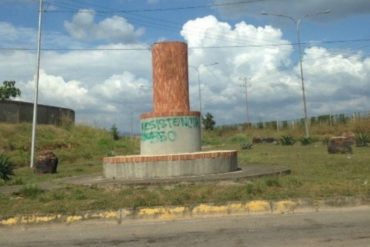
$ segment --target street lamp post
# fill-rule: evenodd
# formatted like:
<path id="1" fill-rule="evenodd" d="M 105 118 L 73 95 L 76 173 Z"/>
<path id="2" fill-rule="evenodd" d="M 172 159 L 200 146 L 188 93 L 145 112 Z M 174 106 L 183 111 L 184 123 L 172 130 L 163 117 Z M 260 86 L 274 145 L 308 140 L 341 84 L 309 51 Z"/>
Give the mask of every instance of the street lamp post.
<path id="1" fill-rule="evenodd" d="M 39 0 L 39 14 L 38 25 L 37 46 L 37 57 L 35 83 L 34 99 L 33 112 L 32 130 L 31 143 L 30 167 L 33 168 L 34 166 L 35 157 L 36 141 L 36 132 L 37 118 L 38 96 L 39 79 L 40 69 L 40 59 L 41 43 L 42 21 L 43 4 L 43 0 Z"/>
<path id="2" fill-rule="evenodd" d="M 198 87 L 199 101 L 199 111 L 202 118 L 202 103 L 201 88 L 201 84 L 200 73 L 199 69 L 202 65 L 202 64 L 197 67 L 193 66 L 188 66 L 193 69 L 197 72 Z M 214 63 L 203 65 L 205 67 L 214 66 L 212 65 L 216 65 L 219 63 L 217 62 Z"/>
<path id="3" fill-rule="evenodd" d="M 243 84 L 240 86 L 245 88 L 245 92 L 246 108 L 246 125 L 247 127 L 250 122 L 249 115 L 248 98 L 248 80 L 250 80 L 246 77 L 240 77 L 242 78 L 238 78 L 243 81 Z"/>
<path id="4" fill-rule="evenodd" d="M 293 21 L 296 27 L 296 34 L 298 49 L 299 56 L 300 72 L 301 82 L 302 94 L 303 106 L 304 114 L 305 136 L 306 138 L 310 137 L 308 119 L 307 108 L 305 90 L 304 78 L 303 67 L 302 52 L 301 47 L 300 28 L 303 17 L 304 18 L 316 16 L 330 13 L 330 10 L 326 10 L 326 11 L 314 13 L 315 14 L 307 14 L 300 18 L 294 18 L 294 17 L 281 14 L 276 14 L 264 12 L 260 13 L 263 15 L 280 17 L 289 19 L 289 20 Z"/>

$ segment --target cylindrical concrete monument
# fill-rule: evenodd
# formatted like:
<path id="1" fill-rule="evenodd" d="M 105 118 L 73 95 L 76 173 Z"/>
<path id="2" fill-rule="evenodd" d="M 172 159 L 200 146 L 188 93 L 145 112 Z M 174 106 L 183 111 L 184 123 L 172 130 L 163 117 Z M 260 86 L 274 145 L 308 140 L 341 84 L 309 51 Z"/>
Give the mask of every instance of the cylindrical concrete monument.
<path id="1" fill-rule="evenodd" d="M 153 112 L 142 114 L 140 118 L 141 124 L 141 155 L 106 157 L 103 161 L 105 177 L 110 178 L 135 179 L 162 178 L 181 176 L 191 176 L 220 173 L 224 173 L 237 170 L 237 152 L 233 150 L 213 151 L 202 152 L 200 131 L 201 125 L 200 112 L 190 111 L 189 98 L 187 44 L 182 42 L 161 42 L 153 45 L 152 50 L 153 76 Z"/>
<path id="2" fill-rule="evenodd" d="M 201 125 L 200 120 L 200 112 L 190 112 L 189 99 L 188 70 L 188 65 L 187 44 L 180 42 L 161 42 L 153 45 L 152 50 L 153 76 L 153 113 L 145 113 L 141 115 L 141 155 L 164 154 L 168 154 L 190 152 L 196 152 L 201 150 L 200 129 Z"/>

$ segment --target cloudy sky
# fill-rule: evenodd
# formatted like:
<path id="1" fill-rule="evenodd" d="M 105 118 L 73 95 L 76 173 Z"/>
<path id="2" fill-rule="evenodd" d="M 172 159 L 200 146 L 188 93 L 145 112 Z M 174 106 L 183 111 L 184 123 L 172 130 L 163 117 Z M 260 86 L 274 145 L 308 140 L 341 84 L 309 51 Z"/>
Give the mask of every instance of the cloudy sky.
<path id="1" fill-rule="evenodd" d="M 106 128 L 116 124 L 121 131 L 139 130 L 139 114 L 152 111 L 152 79 L 150 46 L 155 42 L 166 40 L 179 40 L 187 42 L 189 47 L 189 74 L 191 110 L 199 110 L 197 69 L 200 75 L 203 112 L 212 112 L 218 124 L 231 124 L 243 122 L 247 119 L 246 108 L 246 91 L 248 96 L 249 120 L 253 122 L 302 118 L 303 114 L 302 94 L 295 20 L 301 19 L 301 37 L 308 115 L 345 113 L 370 111 L 370 0 L 364 0 L 193 0 L 45 0 L 44 11 L 39 103 L 71 108 L 76 111 L 77 121 Z M 33 101 L 36 60 L 36 40 L 38 17 L 38 0 L 0 0 L 0 81 L 15 80 L 22 91 L 21 100 Z M 274 15 L 291 16 L 291 19 Z"/>

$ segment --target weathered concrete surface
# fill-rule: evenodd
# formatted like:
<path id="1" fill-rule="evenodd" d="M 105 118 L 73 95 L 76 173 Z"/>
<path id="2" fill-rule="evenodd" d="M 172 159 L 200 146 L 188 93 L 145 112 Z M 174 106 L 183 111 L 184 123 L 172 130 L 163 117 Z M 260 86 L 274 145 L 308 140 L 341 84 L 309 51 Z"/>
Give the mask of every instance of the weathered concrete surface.
<path id="1" fill-rule="evenodd" d="M 99 187 L 118 187 L 128 185 L 145 185 L 168 184 L 184 183 L 188 182 L 193 183 L 199 183 L 213 181 L 232 181 L 242 179 L 251 179 L 265 176 L 286 175 L 290 174 L 290 170 L 285 167 L 280 167 L 248 166 L 233 172 L 202 175 L 186 176 L 162 178 L 150 179 L 108 179 L 99 174 L 60 178 L 36 184 L 43 190 L 51 190 L 65 187 L 66 184 L 73 185 L 98 186 Z M 5 194 L 11 194 L 17 192 L 25 186 L 23 185 L 13 185 L 9 186 L 0 186 L 0 193 Z"/>
<path id="2" fill-rule="evenodd" d="M 201 127 L 199 115 L 188 114 L 184 114 L 181 116 L 170 116 L 141 119 L 141 144 L 140 146 L 142 155 L 151 155 L 166 154 L 183 153 L 196 152 L 201 150 L 200 127 Z"/>
<path id="3" fill-rule="evenodd" d="M 107 157 L 103 159 L 104 176 L 107 178 L 142 179 L 155 178 L 161 178 L 181 176 L 186 176 L 212 174 L 229 172 L 237 170 L 237 151 L 209 151 L 207 152 L 200 152 L 160 155 L 146 156 L 142 155 L 132 156 L 123 156 Z"/>
<path id="4" fill-rule="evenodd" d="M 33 103 L 18 101 L 0 101 L 0 122 L 16 123 L 27 122 L 32 122 L 33 114 Z M 38 104 L 38 115 L 37 119 L 39 124 L 47 124 L 60 125 L 74 123 L 75 121 L 75 112 L 70 109 L 58 107 L 43 105 Z"/>

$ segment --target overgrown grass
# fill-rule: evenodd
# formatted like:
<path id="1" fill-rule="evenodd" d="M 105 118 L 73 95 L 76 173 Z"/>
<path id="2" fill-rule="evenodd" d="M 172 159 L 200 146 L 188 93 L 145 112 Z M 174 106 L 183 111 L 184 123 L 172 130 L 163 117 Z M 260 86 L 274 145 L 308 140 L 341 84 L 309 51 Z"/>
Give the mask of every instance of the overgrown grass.
<path id="1" fill-rule="evenodd" d="M 288 146 L 269 144 L 258 144 L 247 150 L 241 149 L 241 143 L 250 142 L 253 136 L 272 136 L 278 138 L 284 135 L 291 135 L 298 139 L 302 133 L 282 132 L 276 133 L 272 130 L 255 130 L 247 129 L 223 130 L 217 129 L 212 132 L 203 132 L 203 140 L 207 145 L 207 149 L 237 149 L 240 167 L 255 165 L 268 167 L 285 166 L 291 169 L 292 175 L 268 177 L 251 180 L 242 179 L 234 182 L 216 182 L 181 184 L 165 186 L 128 186 L 121 188 L 104 188 L 77 186 L 73 186 L 45 191 L 39 189 L 38 184 L 44 181 L 48 181 L 52 183 L 55 178 L 96 173 L 102 173 L 101 158 L 112 152 L 116 154 L 138 153 L 138 140 L 124 138 L 114 142 L 109 131 L 99 130 L 84 126 L 76 126 L 68 130 L 47 126 L 42 126 L 40 131 L 44 140 L 40 140 L 40 148 L 52 146 L 55 153 L 61 157 L 60 167 L 57 174 L 51 175 L 35 175 L 27 166 L 18 164 L 15 178 L 22 186 L 19 192 L 10 195 L 0 194 L 1 217 L 24 213 L 72 213 L 81 211 L 102 209 L 135 208 L 145 206 L 172 205 L 195 205 L 199 203 L 212 203 L 219 204 L 231 201 L 246 201 L 258 199 L 269 199 L 274 200 L 292 198 L 299 198 L 320 199 L 353 196 L 370 200 L 370 147 L 354 147 L 353 154 L 328 154 L 325 146 L 319 141 L 333 133 L 324 133 L 318 134 L 314 128 L 311 132 L 316 142 L 309 145 L 302 145 L 298 143 Z M 2 144 L 5 137 L 17 147 L 25 145 L 13 135 L 20 135 L 7 126 L 12 135 L 0 131 Z M 17 160 L 17 151 L 4 146 L 0 146 L 13 160 Z M 342 128 L 335 131 L 335 135 L 349 129 Z M 30 130 L 24 125 L 19 125 L 20 130 Z"/>
<path id="2" fill-rule="evenodd" d="M 70 126 L 67 128 L 60 128 L 49 125 L 42 125 L 37 127 L 37 151 L 48 149 L 52 151 L 59 157 L 58 173 L 54 175 L 37 175 L 29 168 L 30 154 L 31 124 L 0 124 L 0 153 L 6 154 L 17 168 L 15 171 L 16 175 L 15 179 L 20 183 L 34 183 L 62 177 L 81 175 L 101 172 L 101 165 L 102 157 L 117 154 L 121 155 L 139 153 L 139 141 L 135 138 L 125 137 L 115 141 L 109 131 L 82 125 Z"/>

